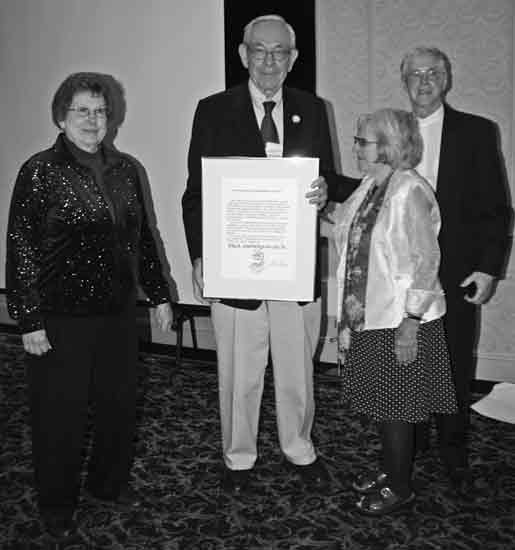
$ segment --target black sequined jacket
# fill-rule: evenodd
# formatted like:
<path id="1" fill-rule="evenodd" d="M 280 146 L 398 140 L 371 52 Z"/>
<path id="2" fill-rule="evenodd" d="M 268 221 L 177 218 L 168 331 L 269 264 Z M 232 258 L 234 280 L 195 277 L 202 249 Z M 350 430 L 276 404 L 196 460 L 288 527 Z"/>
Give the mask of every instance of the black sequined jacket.
<path id="1" fill-rule="evenodd" d="M 105 167 L 103 174 L 103 187 L 97 184 L 92 170 L 79 163 L 72 154 L 62 133 L 51 148 L 33 156 L 22 166 L 16 181 L 11 201 L 8 226 L 6 272 L 8 310 L 12 318 L 18 321 L 21 332 L 25 333 L 44 328 L 45 314 L 87 315 L 120 312 L 135 296 L 138 281 L 153 304 L 170 301 L 168 286 L 164 278 L 154 239 L 148 224 L 142 200 L 140 181 L 135 163 L 125 155 L 103 147 Z"/>

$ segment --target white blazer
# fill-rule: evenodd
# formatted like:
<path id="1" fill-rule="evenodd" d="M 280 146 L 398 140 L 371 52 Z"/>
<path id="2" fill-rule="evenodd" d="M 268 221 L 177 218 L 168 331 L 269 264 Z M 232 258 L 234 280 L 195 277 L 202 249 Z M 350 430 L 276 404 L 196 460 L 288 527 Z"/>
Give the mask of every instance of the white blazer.
<path id="1" fill-rule="evenodd" d="M 413 170 L 397 170 L 392 175 L 371 236 L 366 296 L 364 329 L 396 328 L 408 312 L 423 317 L 423 323 L 444 316 L 446 310 L 445 297 L 438 278 L 440 252 L 437 239 L 440 226 L 440 214 L 434 193 L 428 182 Z M 373 177 L 367 175 L 348 200 L 336 208 L 334 235 L 337 249 L 340 255 L 337 271 L 338 319 L 340 321 L 344 286 L 348 233 L 355 214 L 369 188 L 376 182 Z"/>

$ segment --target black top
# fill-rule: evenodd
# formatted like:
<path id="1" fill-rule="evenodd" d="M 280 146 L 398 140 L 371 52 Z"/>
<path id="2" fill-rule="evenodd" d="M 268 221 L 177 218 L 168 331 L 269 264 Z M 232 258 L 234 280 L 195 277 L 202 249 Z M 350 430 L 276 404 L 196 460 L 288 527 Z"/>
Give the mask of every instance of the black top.
<path id="1" fill-rule="evenodd" d="M 138 281 L 154 305 L 169 301 L 170 297 L 153 237 L 149 227 L 143 204 L 138 173 L 134 162 L 125 155 L 103 147 L 95 154 L 89 154 L 77 148 L 61 134 L 52 148 L 34 155 L 22 167 L 18 175 L 12 197 L 8 223 L 6 273 L 8 310 L 24 333 L 44 328 L 45 313 L 81 315 L 119 312 L 135 297 Z"/>

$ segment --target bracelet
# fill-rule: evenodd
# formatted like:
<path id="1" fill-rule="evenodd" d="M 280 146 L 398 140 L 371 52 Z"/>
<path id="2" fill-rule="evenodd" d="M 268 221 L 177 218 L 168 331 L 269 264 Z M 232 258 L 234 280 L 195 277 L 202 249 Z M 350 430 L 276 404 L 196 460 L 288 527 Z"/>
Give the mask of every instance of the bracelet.
<path id="1" fill-rule="evenodd" d="M 420 322 L 421 320 L 422 322 L 422 316 L 419 316 L 415 314 L 410 313 L 406 313 L 405 317 L 409 319 L 415 320 Z"/>

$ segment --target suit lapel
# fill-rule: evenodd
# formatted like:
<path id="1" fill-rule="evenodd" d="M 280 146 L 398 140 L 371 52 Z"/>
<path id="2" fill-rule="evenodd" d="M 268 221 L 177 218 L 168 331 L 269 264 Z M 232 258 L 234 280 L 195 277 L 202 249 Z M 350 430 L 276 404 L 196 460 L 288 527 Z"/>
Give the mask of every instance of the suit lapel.
<path id="1" fill-rule="evenodd" d="M 459 139 L 455 138 L 458 128 L 458 123 L 454 111 L 448 106 L 444 104 L 444 118 L 443 122 L 439 164 L 437 183 L 437 190 L 436 194 L 440 205 L 448 204 L 455 195 L 457 190 L 453 188 L 453 184 L 456 180 L 455 174 L 456 170 L 456 160 L 458 156 Z"/>
<path id="2" fill-rule="evenodd" d="M 233 108 L 230 117 L 235 143 L 239 144 L 239 148 L 243 151 L 252 151 L 252 156 L 265 156 L 265 150 L 261 134 L 258 126 L 248 87 L 248 82 L 233 89 L 234 96 Z"/>
<path id="3" fill-rule="evenodd" d="M 294 96 L 289 89 L 285 87 L 283 90 L 283 127 L 284 131 L 283 146 L 283 156 L 288 156 L 293 152 L 302 148 L 299 141 L 301 132 L 300 131 L 300 124 L 303 119 L 302 109 Z"/>

